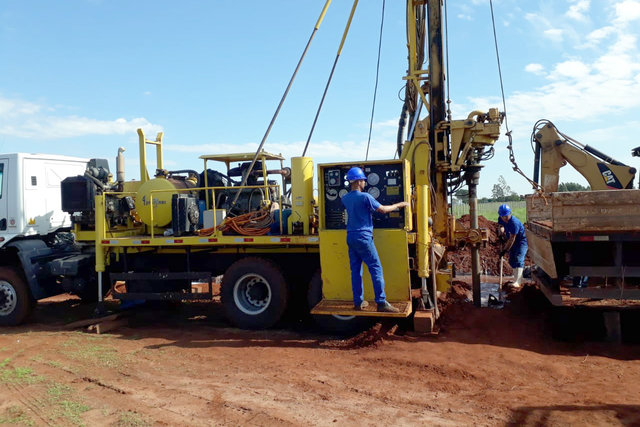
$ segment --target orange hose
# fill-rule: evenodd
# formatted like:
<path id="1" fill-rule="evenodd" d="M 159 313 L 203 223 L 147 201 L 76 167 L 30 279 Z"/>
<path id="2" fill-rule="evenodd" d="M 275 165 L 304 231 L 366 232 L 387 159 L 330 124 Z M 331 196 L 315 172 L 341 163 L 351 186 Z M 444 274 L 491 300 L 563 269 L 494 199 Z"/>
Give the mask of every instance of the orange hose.
<path id="1" fill-rule="evenodd" d="M 246 235 L 253 236 L 266 235 L 270 230 L 270 226 L 273 221 L 272 217 L 268 211 L 254 211 L 234 217 L 226 217 L 222 223 L 216 227 L 224 233 L 234 232 L 240 235 Z M 200 229 L 197 233 L 201 236 L 207 236 L 212 234 L 215 230 L 214 228 Z"/>

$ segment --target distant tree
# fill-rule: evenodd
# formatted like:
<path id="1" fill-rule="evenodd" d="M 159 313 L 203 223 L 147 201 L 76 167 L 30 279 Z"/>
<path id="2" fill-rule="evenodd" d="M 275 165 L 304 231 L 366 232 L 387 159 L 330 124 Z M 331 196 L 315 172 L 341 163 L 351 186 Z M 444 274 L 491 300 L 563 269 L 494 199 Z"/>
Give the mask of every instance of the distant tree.
<path id="1" fill-rule="evenodd" d="M 512 201 L 513 195 L 517 198 L 514 200 L 520 200 L 519 196 L 514 192 L 512 191 L 510 187 L 507 183 L 505 178 L 501 174 L 498 179 L 498 183 L 494 184 L 492 190 L 492 201 Z"/>
<path id="2" fill-rule="evenodd" d="M 511 195 L 504 197 L 502 201 L 508 202 L 519 201 L 524 200 L 524 197 L 515 193 L 512 193 Z"/>
<path id="3" fill-rule="evenodd" d="M 585 191 L 589 191 L 591 187 L 587 186 L 585 187 L 578 183 L 570 182 L 566 182 L 568 183 L 560 183 L 558 189 L 559 192 L 564 192 Z"/>
<path id="4" fill-rule="evenodd" d="M 460 202 L 464 203 L 468 203 L 469 196 L 469 192 L 468 189 L 464 188 L 460 189 L 454 193 L 454 195 Z"/>

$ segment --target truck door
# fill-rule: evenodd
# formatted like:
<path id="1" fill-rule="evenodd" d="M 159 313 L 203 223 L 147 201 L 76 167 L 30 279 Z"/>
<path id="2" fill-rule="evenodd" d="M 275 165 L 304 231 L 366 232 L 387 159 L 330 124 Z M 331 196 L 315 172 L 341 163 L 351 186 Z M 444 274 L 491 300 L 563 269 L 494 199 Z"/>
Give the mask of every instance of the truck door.
<path id="1" fill-rule="evenodd" d="M 7 229 L 8 213 L 7 209 L 8 207 L 7 199 L 8 195 L 7 192 L 7 188 L 8 166 L 9 163 L 7 158 L 0 158 L 0 233 L 4 233 Z"/>

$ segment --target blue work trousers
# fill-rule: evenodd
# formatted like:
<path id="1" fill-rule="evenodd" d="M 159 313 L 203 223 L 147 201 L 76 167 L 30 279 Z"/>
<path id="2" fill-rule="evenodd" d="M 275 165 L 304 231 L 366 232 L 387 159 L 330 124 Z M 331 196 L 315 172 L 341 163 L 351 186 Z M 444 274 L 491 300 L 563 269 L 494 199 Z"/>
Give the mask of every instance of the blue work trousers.
<path id="1" fill-rule="evenodd" d="M 528 250 L 528 245 L 526 241 L 522 241 L 518 242 L 515 242 L 509 252 L 509 265 L 513 268 L 518 268 L 524 267 L 524 261 L 526 254 Z"/>
<path id="2" fill-rule="evenodd" d="M 387 300 L 384 291 L 385 286 L 382 267 L 378 253 L 373 241 L 372 235 L 368 233 L 347 232 L 347 241 L 349 252 L 352 288 L 354 305 L 357 306 L 363 302 L 364 298 L 363 280 L 362 279 L 363 269 L 362 264 L 363 262 L 367 265 L 372 279 L 376 303 L 383 303 Z"/>

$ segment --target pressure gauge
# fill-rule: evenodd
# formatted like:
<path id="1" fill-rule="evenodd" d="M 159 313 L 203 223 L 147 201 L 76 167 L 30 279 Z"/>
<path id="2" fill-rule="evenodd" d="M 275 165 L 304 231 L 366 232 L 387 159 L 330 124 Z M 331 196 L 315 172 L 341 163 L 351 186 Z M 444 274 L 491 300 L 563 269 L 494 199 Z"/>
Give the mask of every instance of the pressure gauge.
<path id="1" fill-rule="evenodd" d="M 378 174 L 374 172 L 371 172 L 367 177 L 367 181 L 369 185 L 374 186 L 378 184 L 380 180 L 380 178 Z"/>
<path id="2" fill-rule="evenodd" d="M 339 194 L 338 194 L 340 198 L 343 198 L 347 193 L 348 195 L 348 191 L 345 189 L 341 189 L 343 190 L 340 190 Z"/>
<path id="3" fill-rule="evenodd" d="M 326 193 L 326 199 L 330 201 L 332 201 L 336 200 L 338 196 L 338 192 L 337 190 L 332 188 L 333 189 L 328 189 Z"/>
<path id="4" fill-rule="evenodd" d="M 380 195 L 380 190 L 376 187 L 371 187 L 370 189 L 369 187 L 368 193 L 375 199 L 377 199 Z"/>

